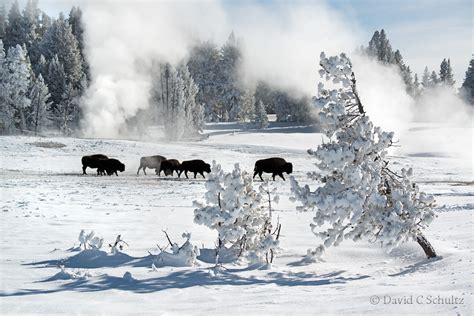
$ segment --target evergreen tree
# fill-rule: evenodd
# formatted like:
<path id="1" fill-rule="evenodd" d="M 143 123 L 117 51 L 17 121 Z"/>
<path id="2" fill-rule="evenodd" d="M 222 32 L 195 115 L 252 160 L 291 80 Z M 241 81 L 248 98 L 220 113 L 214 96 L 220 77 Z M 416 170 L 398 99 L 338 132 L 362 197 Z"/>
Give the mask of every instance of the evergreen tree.
<path id="1" fill-rule="evenodd" d="M 236 117 L 238 121 L 243 122 L 252 121 L 254 120 L 255 110 L 256 105 L 254 91 L 250 90 L 246 90 L 242 97 L 242 101 L 238 104 L 240 104 L 239 112 Z"/>
<path id="2" fill-rule="evenodd" d="M 441 63 L 440 67 L 439 80 L 440 83 L 447 86 L 453 87 L 455 82 L 451 67 L 450 60 L 445 58 Z"/>
<path id="3" fill-rule="evenodd" d="M 421 84 L 419 82 L 418 76 L 415 72 L 413 86 L 413 94 L 415 97 L 419 97 L 422 93 Z"/>
<path id="4" fill-rule="evenodd" d="M 471 58 L 469 65 L 469 66 L 466 72 L 464 81 L 461 88 L 461 93 L 465 100 L 470 104 L 474 106 L 474 58 Z"/>
<path id="5" fill-rule="evenodd" d="M 48 61 L 49 60 L 53 59 L 56 54 L 59 61 L 63 66 L 66 77 L 68 83 L 71 83 L 76 90 L 80 86 L 80 82 L 82 78 L 82 66 L 81 57 L 76 37 L 73 35 L 71 26 L 65 19 L 63 14 L 61 13 L 58 20 L 54 21 L 52 25 L 48 29 L 42 40 L 41 46 L 42 48 L 42 53 Z"/>
<path id="6" fill-rule="evenodd" d="M 422 85 L 424 89 L 430 88 L 432 86 L 431 83 L 430 73 L 427 66 L 426 66 L 423 73 L 422 80 Z"/>
<path id="7" fill-rule="evenodd" d="M 267 113 L 265 107 L 265 106 L 261 100 L 257 103 L 255 110 L 255 116 L 254 121 L 260 129 L 263 129 L 269 126 Z"/>
<path id="8" fill-rule="evenodd" d="M 52 107 L 55 108 L 61 103 L 63 94 L 66 89 L 67 85 L 66 76 L 63 65 L 61 63 L 57 55 L 56 54 L 50 62 L 49 62 L 47 75 L 45 79 L 51 95 L 51 100 L 53 103 Z"/>
<path id="9" fill-rule="evenodd" d="M 8 17 L 8 22 L 5 29 L 4 46 L 7 52 L 10 47 L 14 47 L 18 44 L 22 45 L 25 41 L 25 37 L 23 31 L 22 18 L 17 0 L 15 0 L 12 5 L 9 12 Z"/>
<path id="10" fill-rule="evenodd" d="M 368 55 L 375 57 L 380 61 L 385 64 L 389 64 L 393 63 L 394 58 L 394 54 L 390 43 L 388 39 L 384 30 L 382 29 L 380 32 L 378 31 L 375 32 L 372 38 L 369 42 L 369 46 L 367 50 Z"/>
<path id="11" fill-rule="evenodd" d="M 329 139 L 315 149 L 307 152 L 316 159 L 317 172 L 308 173 L 308 179 L 317 182 L 317 186 L 312 190 L 309 185 L 302 186 L 291 176 L 291 181 L 294 198 L 302 203 L 301 210 L 309 210 L 315 212 L 311 226 L 313 233 L 323 239 L 323 243 L 315 253 L 321 253 L 324 248 L 337 245 L 347 239 L 355 241 L 366 239 L 380 243 L 392 249 L 402 243 L 414 239 L 422 248 L 428 258 L 437 257 L 436 253 L 423 233 L 435 217 L 434 208 L 435 202 L 433 197 L 420 191 L 417 185 L 411 181 L 412 169 L 402 169 L 400 174 L 390 170 L 387 150 L 393 143 L 394 132 L 385 132 L 379 127 L 375 127 L 366 113 L 356 88 L 356 81 L 351 62 L 344 54 L 327 58 L 321 53 L 321 76 L 325 76 L 328 81 L 340 83 L 332 89 L 326 89 L 323 83 L 318 84 L 318 97 L 314 103 L 323 132 Z"/>
<path id="12" fill-rule="evenodd" d="M 29 98 L 31 99 L 31 103 L 30 112 L 28 116 L 29 129 L 33 131 L 35 135 L 38 133 L 43 131 L 47 126 L 49 122 L 48 111 L 50 107 L 51 103 L 49 100 L 50 95 L 47 86 L 44 81 L 41 73 L 36 79 L 29 94 Z"/>
<path id="13" fill-rule="evenodd" d="M 430 76 L 430 85 L 431 87 L 435 87 L 438 86 L 439 82 L 439 79 L 435 71 L 432 71 L 431 75 Z"/>
<path id="14" fill-rule="evenodd" d="M 199 90 L 196 96 L 196 102 L 203 105 L 204 109 L 204 114 L 207 120 L 214 121 L 218 120 L 218 110 L 220 106 L 220 96 L 219 83 L 220 77 L 219 73 L 220 69 L 220 53 L 217 47 L 212 42 L 204 42 L 196 45 L 191 50 L 189 59 L 187 64 L 192 77 L 199 88 Z"/>
<path id="15" fill-rule="evenodd" d="M 42 39 L 46 33 L 49 27 L 51 27 L 52 23 L 51 18 L 44 12 L 42 12 L 41 15 L 41 20 L 40 25 L 37 32 L 40 39 Z"/>
<path id="16" fill-rule="evenodd" d="M 203 112 L 202 105 L 196 102 L 196 96 L 198 92 L 199 88 L 192 78 L 188 68 L 185 63 L 181 63 L 178 67 L 178 76 L 182 81 L 184 93 L 183 100 L 184 105 L 185 123 L 185 130 L 184 135 L 189 136 L 197 135 L 199 131 L 202 131 L 203 127 L 203 118 L 202 114 Z"/>
<path id="17" fill-rule="evenodd" d="M 87 80 L 90 80 L 89 66 L 85 58 L 84 49 L 85 48 L 84 43 L 84 30 L 82 18 L 82 10 L 78 7 L 74 7 L 70 10 L 68 21 L 71 27 L 72 34 L 74 35 L 76 39 L 78 44 L 78 48 L 81 56 L 82 71 L 86 76 Z"/>
<path id="18" fill-rule="evenodd" d="M 80 96 L 77 89 L 70 83 L 67 83 L 66 87 L 62 90 L 61 101 L 53 109 L 53 114 L 52 119 L 58 129 L 62 134 L 67 135 L 71 135 L 74 130 L 78 125 L 80 116 L 79 101 Z"/>
<path id="19" fill-rule="evenodd" d="M 7 88 L 7 104 L 14 112 L 14 118 L 15 128 L 21 131 L 26 131 L 26 113 L 25 113 L 30 105 L 30 100 L 27 96 L 30 82 L 31 66 L 28 62 L 28 60 L 24 50 L 20 45 L 16 45 L 16 47 L 9 47 L 5 62 L 5 67 L 7 72 L 6 76 Z"/>
<path id="20" fill-rule="evenodd" d="M 7 66 L 5 52 L 3 45 L 3 41 L 0 39 L 0 134 L 11 134 L 15 131 L 14 120 L 14 112 L 10 102 L 9 73 Z"/>
<path id="21" fill-rule="evenodd" d="M 239 109 L 242 92 L 239 87 L 238 76 L 238 69 L 241 59 L 241 52 L 234 34 L 232 31 L 226 43 L 221 50 L 221 61 L 220 74 L 221 78 L 220 82 L 221 100 L 223 104 L 223 113 L 220 113 L 220 117 L 225 121 L 229 120 L 234 121 L 239 112 L 238 107 Z"/>
<path id="22" fill-rule="evenodd" d="M 4 41 L 6 35 L 7 19 L 6 11 L 5 6 L 3 3 L 0 7 L 0 40 Z"/>

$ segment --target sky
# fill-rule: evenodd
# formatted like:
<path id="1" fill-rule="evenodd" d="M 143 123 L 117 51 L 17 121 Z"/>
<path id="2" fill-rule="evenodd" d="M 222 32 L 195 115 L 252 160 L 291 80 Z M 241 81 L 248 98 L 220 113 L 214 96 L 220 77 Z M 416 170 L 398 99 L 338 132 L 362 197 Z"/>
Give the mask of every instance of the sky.
<path id="1" fill-rule="evenodd" d="M 471 0 L 372 0 L 328 0 L 324 2 L 347 20 L 348 24 L 354 25 L 355 29 L 365 35 L 365 42 L 359 43 L 366 46 L 375 30 L 385 29 L 393 48 L 401 51 L 405 61 L 420 77 L 426 65 L 431 70 L 439 71 L 439 66 L 443 58 L 450 58 L 455 76 L 456 86 L 460 86 L 463 80 L 473 52 L 472 20 L 473 14 L 473 5 Z M 315 1 L 278 1 L 262 0 L 248 1 L 225 1 L 221 3 L 228 14 L 229 18 L 235 16 L 231 13 L 243 5 L 256 4 L 263 6 L 271 14 L 281 15 L 283 22 L 285 18 L 285 7 L 302 5 L 314 2 Z M 68 12 L 72 5 L 77 5 L 84 1 L 78 0 L 39 0 L 39 8 L 53 16 L 57 16 L 60 11 Z M 13 0 L 0 0 L 5 3 L 8 9 Z M 20 7 L 24 6 L 26 0 L 19 0 Z"/>

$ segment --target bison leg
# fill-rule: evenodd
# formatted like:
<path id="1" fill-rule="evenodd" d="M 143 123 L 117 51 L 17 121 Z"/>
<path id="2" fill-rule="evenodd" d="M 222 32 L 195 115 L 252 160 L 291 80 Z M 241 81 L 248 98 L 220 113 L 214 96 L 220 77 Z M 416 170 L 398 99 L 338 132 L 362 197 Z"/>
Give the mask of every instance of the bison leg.
<path id="1" fill-rule="evenodd" d="M 144 174 L 146 175 L 146 171 L 144 170 L 146 170 L 146 166 L 144 166 L 143 169 Z"/>
<path id="2" fill-rule="evenodd" d="M 205 176 L 203 172 L 200 172 L 200 173 L 205 180 Z"/>
<path id="3" fill-rule="evenodd" d="M 87 166 L 83 165 L 82 170 L 83 170 L 83 174 L 86 175 L 87 174 L 86 171 Z"/>
<path id="4" fill-rule="evenodd" d="M 274 182 L 275 180 L 276 173 L 272 173 L 272 178 Z"/>
<path id="5" fill-rule="evenodd" d="M 261 180 L 263 183 L 264 179 L 262 177 L 262 173 L 264 172 L 260 172 L 258 173 Z"/>
<path id="6" fill-rule="evenodd" d="M 281 172 L 277 174 L 284 180 L 285 181 L 287 180 L 285 179 L 282 172 Z"/>
<path id="7" fill-rule="evenodd" d="M 194 172 L 194 179 L 196 179 L 197 173 L 198 172 Z"/>
<path id="8" fill-rule="evenodd" d="M 187 172 L 188 172 L 186 169 L 185 174 L 186 178 L 189 179 L 188 176 Z"/>
<path id="9" fill-rule="evenodd" d="M 254 171 L 253 180 L 258 173 L 258 171 Z"/>
<path id="10" fill-rule="evenodd" d="M 116 176 L 118 176 L 117 170 L 113 171 L 115 172 Z"/>
<path id="11" fill-rule="evenodd" d="M 141 163 L 137 171 L 137 175 L 139 175 L 139 171 L 140 171 L 142 167 Z"/>
<path id="12" fill-rule="evenodd" d="M 159 170 L 158 168 L 156 169 L 155 170 L 156 174 L 159 176 L 161 176 L 161 170 L 162 172 L 161 166 Z"/>

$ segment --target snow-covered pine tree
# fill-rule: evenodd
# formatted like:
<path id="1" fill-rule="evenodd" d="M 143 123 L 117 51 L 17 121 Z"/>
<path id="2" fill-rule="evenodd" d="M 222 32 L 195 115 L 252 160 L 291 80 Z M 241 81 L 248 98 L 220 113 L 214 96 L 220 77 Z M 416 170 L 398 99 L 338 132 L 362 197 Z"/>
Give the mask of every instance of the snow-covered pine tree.
<path id="1" fill-rule="evenodd" d="M 474 58 L 471 58 L 468 69 L 467 70 L 465 74 L 465 78 L 462 85 L 461 90 L 461 94 L 466 101 L 472 105 L 474 105 Z"/>
<path id="2" fill-rule="evenodd" d="M 49 100 L 50 96 L 47 85 L 45 83 L 41 74 L 35 79 L 35 80 L 31 89 L 29 93 L 29 97 L 31 100 L 31 104 L 30 111 L 28 114 L 28 121 L 30 124 L 29 129 L 33 131 L 35 136 L 37 133 L 41 132 L 46 128 L 49 123 L 49 118 L 48 111 L 50 107 L 51 103 Z"/>
<path id="3" fill-rule="evenodd" d="M 6 13 L 5 5 L 3 3 L 0 7 L 0 40 L 3 41 L 5 37 L 6 33 L 7 20 Z"/>
<path id="4" fill-rule="evenodd" d="M 263 262 L 267 259 L 267 254 L 270 250 L 274 251 L 278 246 L 278 234 L 272 230 L 271 217 L 265 205 L 267 201 L 262 194 L 254 189 L 251 175 L 240 169 L 239 165 L 235 163 L 234 170 L 230 173 L 225 173 L 219 164 L 213 161 L 210 175 L 206 183 L 205 201 L 193 201 L 196 208 L 194 212 L 194 222 L 206 226 L 217 231 L 218 237 L 216 248 L 216 265 L 220 265 L 219 256 L 225 247 L 238 255 L 247 254 L 252 260 Z"/>
<path id="5" fill-rule="evenodd" d="M 20 45 L 16 45 L 16 47 L 9 47 L 5 62 L 7 89 L 7 104 L 14 112 L 14 116 L 15 128 L 21 131 L 26 131 L 26 112 L 30 104 L 30 100 L 27 96 L 30 83 L 31 66 L 23 49 Z"/>
<path id="6" fill-rule="evenodd" d="M 422 79 L 422 83 L 423 89 L 427 89 L 431 87 L 430 74 L 428 67 L 426 66 L 423 73 Z"/>
<path id="7" fill-rule="evenodd" d="M 414 77 L 413 86 L 413 94 L 415 98 L 417 98 L 421 96 L 422 92 L 421 86 L 419 82 L 418 76 L 419 75 L 415 73 Z"/>
<path id="8" fill-rule="evenodd" d="M 256 104 L 256 106 L 254 119 L 254 123 L 261 129 L 267 128 L 269 124 L 268 121 L 268 116 L 266 111 L 265 106 L 261 100 Z"/>
<path id="9" fill-rule="evenodd" d="M 12 3 L 8 16 L 7 23 L 5 28 L 4 47 L 7 52 L 10 47 L 14 47 L 19 44 L 20 45 L 24 43 L 24 39 L 25 37 L 23 32 L 22 23 L 22 18 L 21 14 L 17 0 Z"/>
<path id="10" fill-rule="evenodd" d="M 52 60 L 57 55 L 59 61 L 63 66 L 67 81 L 67 83 L 73 83 L 74 88 L 78 88 L 83 75 L 82 70 L 82 60 L 77 40 L 72 31 L 71 25 L 65 20 L 64 15 L 60 13 L 59 18 L 53 22 L 53 24 L 47 30 L 41 42 L 41 52 L 47 60 Z"/>
<path id="11" fill-rule="evenodd" d="M 439 80 L 441 84 L 446 86 L 453 87 L 455 82 L 454 79 L 450 62 L 450 59 L 448 59 L 444 58 L 440 65 Z"/>
<path id="12" fill-rule="evenodd" d="M 9 78 L 9 71 L 7 67 L 5 51 L 4 49 L 2 40 L 0 40 L 0 134 L 4 135 L 13 133 L 15 129 L 14 122 L 14 110 L 11 105 L 10 101 Z"/>
<path id="13" fill-rule="evenodd" d="M 40 22 L 39 16 L 41 12 L 38 7 L 38 0 L 28 0 L 23 11 L 21 23 L 22 24 L 23 40 L 22 45 L 25 45 L 32 62 L 34 65 L 38 61 L 41 54 L 39 51 L 38 30 L 39 30 Z"/>
<path id="14" fill-rule="evenodd" d="M 223 105 L 223 113 L 220 114 L 220 118 L 226 121 L 234 121 L 239 111 L 242 91 L 239 87 L 238 72 L 240 62 L 242 58 L 240 48 L 233 32 L 229 36 L 228 40 L 221 50 L 220 71 L 219 69 L 220 84 L 219 88 L 221 92 L 220 101 Z"/>
<path id="15" fill-rule="evenodd" d="M 218 48 L 212 42 L 204 42 L 196 45 L 192 48 L 187 65 L 192 77 L 199 88 L 199 90 L 196 96 L 196 102 L 203 105 L 205 119 L 211 121 L 218 121 L 218 111 L 220 100 L 220 92 L 219 88 L 220 76 L 220 53 Z"/>
<path id="16" fill-rule="evenodd" d="M 61 97 L 61 101 L 53 109 L 53 113 L 52 120 L 60 132 L 65 135 L 71 135 L 78 124 L 80 116 L 79 99 L 80 96 L 78 90 L 73 87 L 72 83 L 68 83 L 65 88 L 63 92 Z"/>
<path id="17" fill-rule="evenodd" d="M 253 90 L 249 89 L 247 89 L 242 96 L 242 99 L 240 103 L 239 113 L 236 116 L 237 120 L 241 122 L 253 121 L 255 113 L 255 109 L 256 105 L 255 100 L 255 94 Z"/>
<path id="18" fill-rule="evenodd" d="M 184 110 L 185 120 L 184 124 L 185 128 L 184 136 L 194 136 L 198 134 L 203 128 L 203 112 L 202 105 L 196 102 L 196 97 L 199 90 L 198 86 L 194 81 L 192 77 L 186 64 L 184 63 L 180 63 L 177 70 L 179 78 L 181 78 L 183 84 L 182 88 L 184 92 Z"/>
<path id="19" fill-rule="evenodd" d="M 438 77 L 435 71 L 432 71 L 431 75 L 430 76 L 430 83 L 431 87 L 437 87 L 439 85 L 439 81 L 440 82 Z"/>
<path id="20" fill-rule="evenodd" d="M 49 62 L 47 74 L 44 77 L 49 89 L 51 96 L 52 105 L 53 109 L 57 107 L 60 102 L 61 102 L 63 94 L 67 87 L 66 76 L 63 65 L 61 63 L 57 55 L 56 54 L 50 62 Z"/>
<path id="21" fill-rule="evenodd" d="M 333 90 L 326 89 L 323 83 L 318 84 L 318 96 L 314 104 L 319 113 L 321 127 L 329 140 L 315 149 L 307 152 L 317 160 L 316 165 L 320 171 L 307 174 L 310 180 L 321 182 L 323 185 L 312 191 L 308 184 L 302 188 L 292 176 L 291 180 L 294 199 L 302 203 L 299 209 L 316 211 L 311 226 L 314 233 L 324 240 L 324 247 L 340 244 L 345 239 L 359 240 L 364 239 L 371 239 L 375 242 L 379 242 L 391 249 L 408 240 L 415 239 L 423 249 L 428 258 L 436 257 L 436 253 L 422 232 L 435 217 L 433 210 L 435 201 L 432 196 L 419 191 L 418 186 L 410 180 L 412 169 L 402 169 L 400 173 L 396 173 L 388 168 L 387 149 L 392 145 L 393 133 L 384 132 L 380 127 L 375 127 L 366 114 L 356 89 L 356 81 L 351 62 L 345 54 L 328 58 L 321 52 L 320 74 L 337 86 Z M 319 233 L 315 229 L 328 224 L 330 226 Z"/>

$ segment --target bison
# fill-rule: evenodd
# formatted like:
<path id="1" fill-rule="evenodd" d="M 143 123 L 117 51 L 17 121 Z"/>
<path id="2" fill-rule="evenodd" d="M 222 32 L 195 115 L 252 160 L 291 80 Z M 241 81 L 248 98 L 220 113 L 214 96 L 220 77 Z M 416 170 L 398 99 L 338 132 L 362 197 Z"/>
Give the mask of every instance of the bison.
<path id="1" fill-rule="evenodd" d="M 161 162 L 166 159 L 165 157 L 158 155 L 155 156 L 141 157 L 140 161 L 140 165 L 137 172 L 137 176 L 139 173 L 140 169 L 144 168 L 143 169 L 144 174 L 146 175 L 146 168 L 155 169 L 155 171 L 159 170 Z"/>
<path id="2" fill-rule="evenodd" d="M 205 179 L 204 172 L 210 173 L 211 171 L 210 164 L 206 163 L 202 160 L 191 160 L 189 161 L 183 161 L 181 165 L 181 169 L 178 173 L 179 178 L 183 171 L 184 172 L 187 179 L 188 177 L 187 172 L 193 172 L 194 174 L 194 178 L 196 178 L 197 173 L 201 174 Z"/>
<path id="3" fill-rule="evenodd" d="M 175 170 L 178 175 L 178 178 L 180 175 L 181 165 L 179 161 L 175 159 L 171 159 L 167 160 L 164 160 L 162 161 L 160 167 L 158 172 L 157 170 L 157 175 L 160 176 L 162 170 L 164 172 L 166 176 L 171 175 L 172 175 Z"/>
<path id="4" fill-rule="evenodd" d="M 273 182 L 275 180 L 275 176 L 278 175 L 284 180 L 283 171 L 290 175 L 293 171 L 293 167 L 292 163 L 287 162 L 282 158 L 274 157 L 272 158 L 264 159 L 256 161 L 254 169 L 254 173 L 253 178 L 258 174 L 261 180 L 264 181 L 262 177 L 262 172 L 268 173 L 272 173 Z"/>
<path id="5" fill-rule="evenodd" d="M 115 173 L 118 177 L 118 175 L 117 171 L 124 172 L 125 170 L 125 166 L 123 163 L 116 159 L 103 159 L 98 161 L 98 168 L 106 171 L 107 175 L 111 175 Z"/>
<path id="6" fill-rule="evenodd" d="M 86 175 L 86 167 L 93 168 L 93 169 L 98 168 L 97 173 L 98 175 L 102 175 L 105 171 L 99 168 L 100 159 L 101 160 L 107 159 L 109 158 L 105 155 L 101 154 L 93 154 L 95 155 L 83 156 L 81 160 L 82 164 L 83 174 Z"/>

